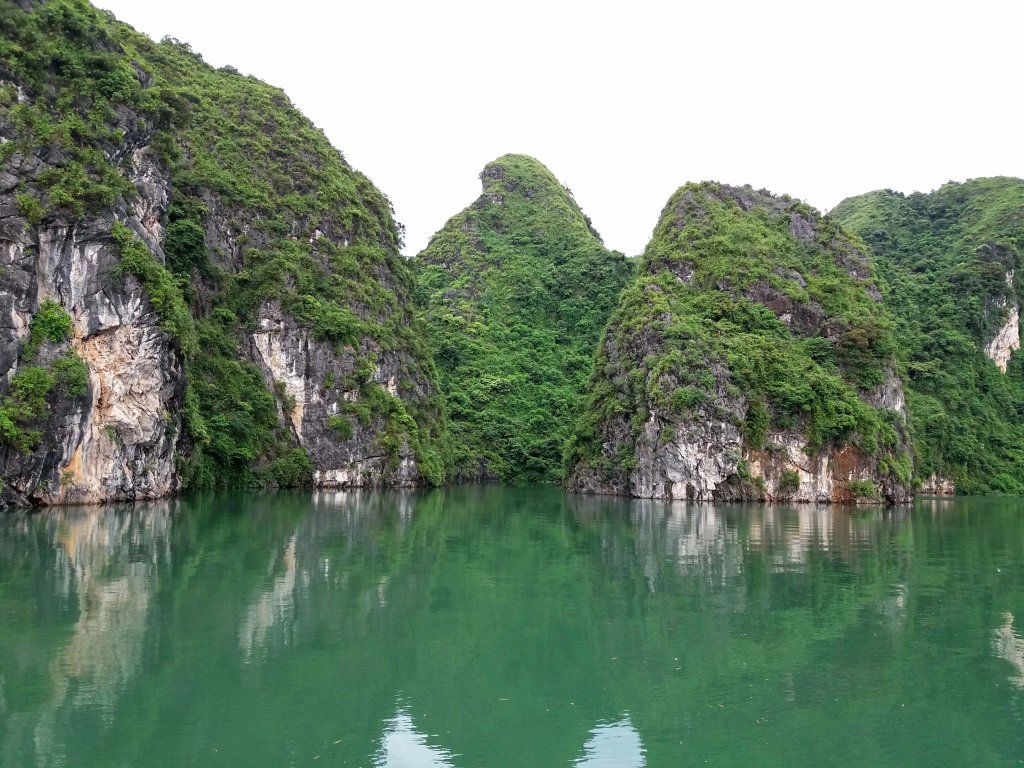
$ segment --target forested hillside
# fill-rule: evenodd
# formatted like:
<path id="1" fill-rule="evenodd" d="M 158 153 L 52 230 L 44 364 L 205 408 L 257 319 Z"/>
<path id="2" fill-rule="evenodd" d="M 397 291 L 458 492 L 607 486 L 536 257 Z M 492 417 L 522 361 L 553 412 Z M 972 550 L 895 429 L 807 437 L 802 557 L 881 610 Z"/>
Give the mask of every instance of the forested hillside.
<path id="1" fill-rule="evenodd" d="M 930 194 L 878 191 L 843 201 L 830 215 L 872 246 L 887 305 L 896 318 L 899 356 L 905 375 L 917 470 L 927 490 L 950 490 L 953 486 L 958 493 L 1024 493 L 1024 364 L 1016 351 L 1020 345 L 1021 254 L 1024 247 L 1024 180 L 999 177 L 948 184 Z"/>
<path id="2" fill-rule="evenodd" d="M 560 479 L 563 446 L 581 409 L 583 388 L 599 335 L 630 273 L 630 264 L 621 253 L 609 251 L 568 190 L 539 162 L 523 155 L 506 155 L 487 165 L 480 176 L 484 190 L 475 203 L 450 219 L 416 258 L 418 297 L 425 309 L 442 390 L 447 402 L 454 448 L 455 478 L 466 480 L 545 481 Z"/>
<path id="3" fill-rule="evenodd" d="M 0 5 L 0 502 L 51 504 L 159 497 L 192 487 L 407 486 L 465 481 L 567 482 L 573 490 L 676 498 L 834 500 L 904 499 L 915 484 L 927 492 L 1024 493 L 1024 369 L 1020 349 L 1024 180 L 1002 177 L 951 183 L 930 194 L 878 191 L 843 201 L 827 218 L 790 197 L 713 183 L 685 185 L 670 199 L 643 257 L 635 263 L 606 246 L 568 188 L 531 156 L 506 154 L 483 168 L 481 197 L 447 221 L 416 258 L 402 257 L 402 232 L 388 199 L 276 88 L 228 67 L 212 68 L 184 42 L 151 40 L 83 0 L 20 0 Z"/>

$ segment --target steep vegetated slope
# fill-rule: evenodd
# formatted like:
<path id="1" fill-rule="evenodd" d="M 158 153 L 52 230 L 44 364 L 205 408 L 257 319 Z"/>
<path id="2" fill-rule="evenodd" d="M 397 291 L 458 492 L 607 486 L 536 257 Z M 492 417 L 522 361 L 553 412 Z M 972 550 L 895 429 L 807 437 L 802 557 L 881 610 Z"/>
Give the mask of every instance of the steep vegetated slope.
<path id="1" fill-rule="evenodd" d="M 572 490 L 662 498 L 851 501 L 861 499 L 905 500 L 911 495 L 911 469 L 901 382 L 894 371 L 894 325 L 883 307 L 868 258 L 855 241 L 803 203 L 751 189 L 706 183 L 683 186 L 670 198 L 631 285 L 624 293 L 601 343 L 583 415 L 567 452 L 568 485 Z"/>
<path id="2" fill-rule="evenodd" d="M 988 178 L 948 184 L 930 194 L 878 191 L 844 201 L 830 214 L 845 227 L 858 234 L 875 250 L 878 273 L 884 282 L 886 301 L 896 317 L 902 362 L 906 369 L 908 407 L 915 447 L 917 471 L 927 491 L 970 493 L 993 492 L 1024 493 L 1024 365 L 1019 354 L 1022 283 L 1021 257 L 1024 250 L 1024 181 L 1013 178 Z"/>
<path id="3" fill-rule="evenodd" d="M 411 275 L 399 252 L 400 235 L 386 198 L 295 109 L 281 91 L 229 69 L 212 69 L 185 45 L 172 40 L 155 43 L 81 0 L 0 3 L 0 373 L 0 461 L 6 501 L 70 502 L 164 495 L 186 485 L 248 484 L 321 485 L 406 484 L 443 479 L 443 418 L 421 329 L 410 311 Z"/>
<path id="4" fill-rule="evenodd" d="M 578 415 L 585 382 L 599 335 L 630 273 L 630 264 L 620 253 L 608 251 L 571 194 L 542 164 L 530 157 L 509 154 L 487 165 L 481 175 L 483 193 L 475 203 L 449 220 L 416 259 L 419 301 L 425 306 L 442 389 L 446 397 L 455 452 L 455 475 L 462 480 L 515 480 L 548 481 L 560 478 L 562 449 Z"/>

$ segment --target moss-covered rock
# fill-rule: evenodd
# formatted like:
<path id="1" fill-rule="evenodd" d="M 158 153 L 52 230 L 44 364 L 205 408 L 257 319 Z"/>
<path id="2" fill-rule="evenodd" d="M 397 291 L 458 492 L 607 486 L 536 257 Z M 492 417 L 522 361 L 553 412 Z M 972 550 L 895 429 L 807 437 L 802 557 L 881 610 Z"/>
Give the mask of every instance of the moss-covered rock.
<path id="1" fill-rule="evenodd" d="M 904 500 L 910 496 L 910 467 L 901 382 L 895 374 L 893 327 L 875 283 L 871 263 L 858 243 L 809 207 L 793 199 L 750 189 L 708 183 L 684 185 L 669 200 L 632 283 L 624 292 L 600 345 L 583 415 L 566 452 L 569 488 L 573 490 L 661 498 L 851 501 L 869 498 Z"/>

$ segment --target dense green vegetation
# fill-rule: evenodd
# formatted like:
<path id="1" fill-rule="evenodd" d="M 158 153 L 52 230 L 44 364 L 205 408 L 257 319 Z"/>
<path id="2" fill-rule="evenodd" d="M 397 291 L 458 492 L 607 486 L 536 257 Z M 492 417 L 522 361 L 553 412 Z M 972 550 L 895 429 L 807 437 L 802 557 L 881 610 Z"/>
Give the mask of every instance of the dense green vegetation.
<path id="1" fill-rule="evenodd" d="M 582 461 L 610 481 L 622 483 L 635 464 L 635 446 L 653 409 L 671 416 L 676 422 L 723 421 L 739 425 L 747 448 L 762 449 L 768 430 L 802 431 L 810 449 L 829 443 L 857 445 L 864 453 L 880 456 L 884 468 L 902 483 L 909 479 L 909 463 L 897 454 L 901 428 L 895 413 L 868 402 L 870 393 L 885 381 L 895 348 L 892 320 L 871 293 L 875 283 L 867 259 L 842 232 L 803 203 L 750 190 L 705 183 L 682 186 L 669 201 L 638 268 L 638 276 L 624 292 L 603 339 L 589 387 L 587 404 L 565 458 L 570 469 Z M 628 422 L 630 434 L 611 455 L 606 448 L 613 422 Z M 660 442 L 673 439 L 670 427 Z"/>
<path id="2" fill-rule="evenodd" d="M 906 382 L 917 478 L 950 477 L 961 492 L 1024 492 L 1024 364 L 1016 354 L 1004 375 L 983 350 L 1019 302 L 1024 234 L 1024 180 L 981 179 L 908 196 L 884 190 L 848 200 L 834 210 L 833 220 L 858 235 L 877 252 L 878 286 L 858 241 L 798 202 L 743 192 L 755 205 L 738 204 L 734 193 L 717 185 L 687 185 L 670 200 L 631 286 L 628 260 L 606 248 L 568 190 L 533 158 L 510 154 L 486 166 L 480 199 L 450 220 L 411 264 L 399 255 L 402 234 L 386 197 L 273 87 L 228 68 L 215 69 L 179 40 L 152 41 L 82 0 L 22 4 L 0 3 L 0 121 L 9 140 L 0 145 L 0 163 L 33 168 L 14 191 L 15 210 L 33 228 L 94 217 L 120 218 L 137 192 L 131 180 L 135 149 L 147 154 L 171 178 L 171 206 L 164 223 L 163 261 L 128 227 L 112 218 L 110 238 L 120 256 L 119 277 L 139 280 L 186 365 L 184 482 L 193 486 L 309 483 L 313 465 L 284 422 L 290 404 L 283 388 L 267 382 L 246 348 L 261 308 L 276 306 L 351 364 L 323 381 L 323 395 L 343 403 L 326 428 L 340 442 L 370 431 L 392 467 L 411 448 L 425 479 L 558 480 L 563 449 L 569 466 L 585 460 L 610 476 L 627 474 L 635 460 L 631 444 L 607 456 L 607 426 L 626 421 L 634 443 L 652 407 L 684 420 L 722 419 L 739 425 L 748 448 L 762 448 L 770 430 L 798 430 L 811 445 L 855 444 L 903 483 L 912 465 L 899 451 L 901 424 L 865 396 L 885 382 L 893 358 Z M 76 398 L 87 390 L 85 367 L 72 351 L 42 353 L 69 340 L 70 320 L 57 304 L 43 302 L 0 408 L 0 440 L 22 452 L 33 449 L 56 394 Z M 376 366 L 388 355 L 401 360 L 396 396 L 371 378 Z M 450 423 L 430 383 L 437 380 L 446 399 Z M 413 297 L 429 323 L 431 339 L 410 304 Z M 606 321 L 618 306 L 595 361 L 593 356 Z M 894 317 L 872 297 L 881 288 Z"/>
<path id="3" fill-rule="evenodd" d="M 562 448 L 580 409 L 581 394 L 599 334 L 628 276 L 630 265 L 621 254 L 607 250 L 568 190 L 538 161 L 522 155 L 507 155 L 489 164 L 482 173 L 483 193 L 474 204 L 449 220 L 415 261 L 418 271 L 417 298 L 426 309 L 440 382 L 447 401 L 455 451 L 455 474 L 465 479 L 551 481 L 560 478 Z"/>
<path id="4" fill-rule="evenodd" d="M 1019 303 L 1024 243 L 1024 181 L 1012 178 L 989 178 L 945 185 L 933 193 L 905 195 L 886 189 L 843 201 L 831 214 L 842 225 L 861 236 L 874 250 L 888 306 L 896 317 L 914 441 L 917 473 L 921 479 L 935 475 L 952 479 L 959 493 L 1024 493 L 1024 365 L 1019 354 L 1012 357 L 1005 375 L 985 354 L 985 346 L 1007 319 L 1009 308 Z"/>
<path id="5" fill-rule="evenodd" d="M 403 400 L 384 403 L 363 376 L 351 389 L 393 459 L 406 443 L 416 451 L 424 476 L 437 483 L 443 478 L 445 421 L 435 394 L 409 395 L 434 379 L 421 324 L 409 311 L 410 269 L 399 253 L 401 235 L 386 197 L 363 175 L 353 170 L 325 136 L 294 108 L 282 91 L 229 68 L 213 69 L 184 43 L 169 39 L 155 43 L 81 0 L 48 0 L 25 11 L 6 3 L 0 6 L 0 116 L 15 138 L 0 146 L 0 163 L 19 153 L 47 158 L 37 182 L 23 184 L 16 197 L 19 210 L 31 226 L 103 213 L 137 194 L 127 175 L 131 161 L 124 147 L 148 147 L 171 175 L 173 200 L 165 232 L 166 265 L 159 262 L 125 225 L 115 224 L 111 236 L 121 256 L 121 270 L 142 282 L 165 328 L 185 356 L 190 389 L 186 395 L 186 423 L 193 450 L 184 477 L 194 485 L 265 482 L 269 476 L 289 485 L 309 482 L 309 459 L 301 457 L 280 425 L 278 395 L 269 389 L 240 349 L 246 332 L 254 328 L 259 307 L 270 300 L 341 355 L 355 357 L 357 370 L 371 369 L 381 355 L 398 352 L 402 365 Z"/>
<path id="6" fill-rule="evenodd" d="M 108 151 L 123 142 L 128 127 L 117 114 L 118 107 L 147 108 L 155 125 L 165 124 L 172 113 L 161 90 L 145 92 L 129 57 L 120 47 L 120 40 L 140 36 L 80 0 L 58 0 L 41 4 L 28 13 L 11 3 L 0 4 L 0 106 L 0 114 L 17 128 L 16 139 L 0 146 L 0 162 L 20 151 L 30 155 L 44 149 L 52 162 L 41 174 L 37 188 L 24 188 L 18 195 L 19 210 L 35 225 L 48 213 L 58 212 L 75 216 L 112 206 L 119 195 L 130 195 L 134 189 L 115 163 L 108 161 Z"/>

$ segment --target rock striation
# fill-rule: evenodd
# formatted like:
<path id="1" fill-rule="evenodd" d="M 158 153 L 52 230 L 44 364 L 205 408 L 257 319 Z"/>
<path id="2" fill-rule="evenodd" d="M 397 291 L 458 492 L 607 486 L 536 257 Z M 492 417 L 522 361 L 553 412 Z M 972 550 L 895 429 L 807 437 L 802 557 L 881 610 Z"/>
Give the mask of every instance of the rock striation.
<path id="1" fill-rule="evenodd" d="M 869 258 L 848 235 L 801 202 L 749 188 L 708 183 L 685 185 L 670 199 L 639 266 L 637 277 L 625 293 L 605 332 L 589 386 L 589 402 L 567 453 L 569 490 L 647 498 L 840 502 L 879 501 L 902 502 L 911 499 L 911 469 L 902 385 L 894 367 L 890 320 L 882 306 Z"/>

